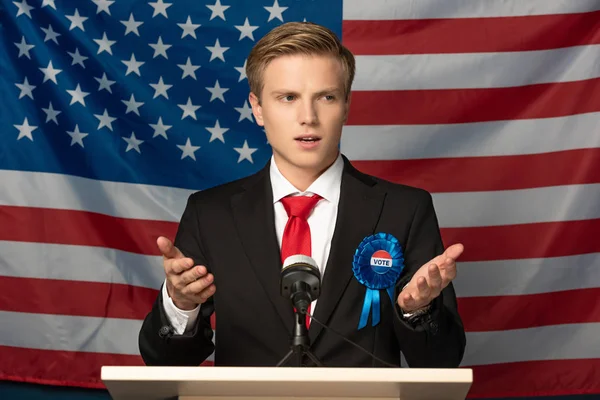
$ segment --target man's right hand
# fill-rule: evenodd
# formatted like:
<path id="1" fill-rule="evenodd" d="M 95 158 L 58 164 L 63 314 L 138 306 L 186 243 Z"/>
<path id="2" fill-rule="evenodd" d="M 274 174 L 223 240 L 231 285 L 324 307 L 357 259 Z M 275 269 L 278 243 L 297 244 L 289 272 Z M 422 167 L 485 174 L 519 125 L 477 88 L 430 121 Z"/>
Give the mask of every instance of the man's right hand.
<path id="1" fill-rule="evenodd" d="M 194 266 L 193 260 L 184 256 L 180 250 L 168 239 L 162 236 L 157 239 L 157 245 L 163 256 L 163 266 L 165 271 L 167 288 L 168 293 L 176 307 L 182 310 L 192 310 L 209 299 L 215 293 L 216 288 L 213 282 L 215 277 L 211 274 L 207 274 L 207 270 L 205 266 Z"/>

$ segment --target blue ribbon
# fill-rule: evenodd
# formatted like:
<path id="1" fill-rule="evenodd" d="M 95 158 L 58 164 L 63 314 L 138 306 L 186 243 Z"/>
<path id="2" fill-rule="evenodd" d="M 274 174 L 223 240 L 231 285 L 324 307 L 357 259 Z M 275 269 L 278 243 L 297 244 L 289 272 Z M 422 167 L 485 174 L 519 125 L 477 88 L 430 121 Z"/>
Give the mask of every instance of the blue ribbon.
<path id="1" fill-rule="evenodd" d="M 395 301 L 394 298 L 394 286 L 404 267 L 404 256 L 399 241 L 392 235 L 384 233 L 378 233 L 364 238 L 355 252 L 353 263 L 353 270 L 355 278 L 366 287 L 364 302 L 358 327 L 359 330 L 366 326 L 370 312 L 372 312 L 372 326 L 376 326 L 380 321 L 380 290 L 385 289 L 394 305 Z M 390 255 L 392 263 L 391 267 L 383 268 L 376 271 L 371 265 L 371 258 L 377 250 L 384 250 Z"/>

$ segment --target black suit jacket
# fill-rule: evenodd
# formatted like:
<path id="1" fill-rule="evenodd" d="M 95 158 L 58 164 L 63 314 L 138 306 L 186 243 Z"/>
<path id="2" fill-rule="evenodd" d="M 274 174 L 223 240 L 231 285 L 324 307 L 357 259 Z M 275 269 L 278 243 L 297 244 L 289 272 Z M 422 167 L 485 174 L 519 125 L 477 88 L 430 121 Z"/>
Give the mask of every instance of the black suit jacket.
<path id="1" fill-rule="evenodd" d="M 201 307 L 201 313 L 192 332 L 182 335 L 167 334 L 168 320 L 164 311 L 160 294 L 143 323 L 139 336 L 140 351 L 146 365 L 199 365 L 215 350 L 214 363 L 220 366 L 274 366 L 289 352 L 294 316 L 291 301 L 280 296 L 279 285 L 281 266 L 279 247 L 276 236 L 269 163 L 261 171 L 249 177 L 191 195 L 182 216 L 174 244 L 197 264 L 205 265 L 215 276 L 216 294 Z M 379 232 L 390 233 L 398 239 L 404 252 L 405 267 L 396 285 L 396 295 L 419 267 L 444 251 L 437 220 L 430 194 L 424 190 L 388 182 L 358 172 L 345 157 L 337 220 L 327 265 L 322 280 L 322 289 L 314 314 L 317 319 L 387 362 L 400 366 L 401 351 L 410 367 L 457 367 L 462 359 L 465 346 L 465 333 L 457 308 L 455 292 L 451 283 L 434 302 L 431 315 L 414 326 L 404 321 L 396 303 L 392 302 L 385 291 L 381 291 L 381 322 L 373 328 L 370 317 L 367 327 L 357 330 L 366 288 L 353 277 L 352 263 L 355 250 L 366 236 Z M 313 352 L 327 367 L 365 367 L 384 366 L 313 321 L 308 329 Z M 214 311 L 216 319 L 214 346 L 210 318 Z M 307 358 L 306 365 L 313 365 Z"/>

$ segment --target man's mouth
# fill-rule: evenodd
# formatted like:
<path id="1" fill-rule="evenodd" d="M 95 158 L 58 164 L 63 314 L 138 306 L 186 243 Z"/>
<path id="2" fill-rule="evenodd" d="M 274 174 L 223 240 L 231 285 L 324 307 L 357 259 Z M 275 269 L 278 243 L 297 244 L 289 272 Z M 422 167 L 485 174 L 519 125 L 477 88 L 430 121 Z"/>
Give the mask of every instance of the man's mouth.
<path id="1" fill-rule="evenodd" d="M 310 143 L 319 141 L 321 138 L 317 136 L 314 136 L 311 135 L 307 136 L 303 136 L 295 138 L 295 140 L 306 143 Z"/>

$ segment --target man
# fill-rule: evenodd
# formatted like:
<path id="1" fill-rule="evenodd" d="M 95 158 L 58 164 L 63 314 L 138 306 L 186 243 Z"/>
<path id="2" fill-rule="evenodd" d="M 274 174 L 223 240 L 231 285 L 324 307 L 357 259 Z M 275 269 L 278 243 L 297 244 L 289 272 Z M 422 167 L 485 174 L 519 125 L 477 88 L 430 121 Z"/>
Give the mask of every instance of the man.
<path id="1" fill-rule="evenodd" d="M 456 260 L 464 249 L 459 243 L 444 250 L 430 194 L 420 189 L 394 184 L 358 172 L 338 150 L 343 126 L 347 118 L 355 69 L 354 57 L 329 29 L 310 23 L 287 23 L 272 30 L 255 45 L 248 58 L 246 70 L 251 92 L 249 97 L 257 124 L 264 127 L 274 155 L 263 169 L 250 177 L 190 195 L 174 243 L 161 236 L 156 243 L 164 256 L 165 284 L 143 324 L 139 339 L 140 352 L 147 365 L 198 365 L 215 351 L 215 366 L 275 366 L 289 351 L 295 313 L 290 300 L 280 295 L 280 275 L 283 263 L 290 254 L 305 254 L 314 258 L 323 275 L 321 294 L 310 310 L 316 320 L 309 323 L 311 350 L 326 367 L 384 366 L 314 321 L 322 322 L 387 363 L 399 366 L 402 352 L 410 367 L 457 367 L 462 360 L 465 344 L 465 332 L 458 313 L 452 281 L 456 274 Z M 214 311 L 216 316 L 215 343 L 209 319 Z M 373 289 L 375 280 L 389 279 L 388 286 Z M 359 252 L 365 259 L 354 258 Z M 307 358 L 305 365 L 315 365 Z"/>

